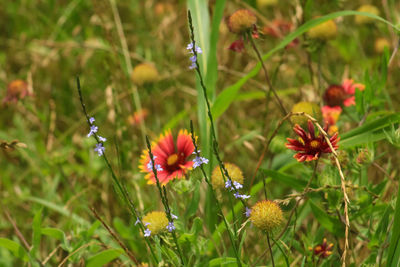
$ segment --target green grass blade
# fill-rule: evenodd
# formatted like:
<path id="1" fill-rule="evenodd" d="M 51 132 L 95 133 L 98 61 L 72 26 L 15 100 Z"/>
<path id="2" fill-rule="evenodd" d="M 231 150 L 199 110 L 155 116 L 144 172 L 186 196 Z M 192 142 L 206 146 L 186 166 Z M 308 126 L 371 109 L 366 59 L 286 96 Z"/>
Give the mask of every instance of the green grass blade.
<path id="1" fill-rule="evenodd" d="M 4 238 L 0 238 L 0 247 L 3 247 L 7 249 L 13 253 L 14 255 L 15 256 L 25 261 L 28 261 L 29 258 L 27 253 L 23 248 L 21 245 L 14 241 Z"/>
<path id="2" fill-rule="evenodd" d="M 400 32 L 400 28 L 394 25 L 388 21 L 378 16 L 368 13 L 364 12 L 352 11 L 348 10 L 346 11 L 342 11 L 331 13 L 327 15 L 319 17 L 309 21 L 302 25 L 295 31 L 286 36 L 278 45 L 267 53 L 262 56 L 264 62 L 275 53 L 283 49 L 292 41 L 306 32 L 311 28 L 320 24 L 328 20 L 333 19 L 338 17 L 354 15 L 360 15 L 367 16 L 390 25 L 394 29 Z M 222 115 L 225 111 L 231 104 L 235 98 L 241 87 L 251 78 L 256 76 L 261 69 L 261 65 L 259 62 L 249 73 L 234 84 L 224 89 L 217 97 L 213 105 L 212 112 L 215 119 Z"/>
<path id="3" fill-rule="evenodd" d="M 390 241 L 389 249 L 388 251 L 387 262 L 386 266 L 391 267 L 398 266 L 398 265 L 400 261 L 400 226 L 399 228 L 400 222 L 400 184 L 399 187 L 397 197 L 395 210 L 394 219 Z"/>
<path id="4" fill-rule="evenodd" d="M 121 249 L 108 249 L 97 254 L 88 259 L 86 266 L 89 267 L 96 267 L 103 266 L 117 258 L 123 253 L 123 250 Z"/>

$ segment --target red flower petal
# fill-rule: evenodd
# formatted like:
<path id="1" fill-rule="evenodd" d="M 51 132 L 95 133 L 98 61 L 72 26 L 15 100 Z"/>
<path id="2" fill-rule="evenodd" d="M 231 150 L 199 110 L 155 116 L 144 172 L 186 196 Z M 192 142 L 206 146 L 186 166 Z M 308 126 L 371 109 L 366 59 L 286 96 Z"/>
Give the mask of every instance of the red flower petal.
<path id="1" fill-rule="evenodd" d="M 229 49 L 235 52 L 239 52 L 239 53 L 243 52 L 245 48 L 244 45 L 244 41 L 241 39 L 234 41 L 229 47 Z"/>
<path id="2" fill-rule="evenodd" d="M 177 148 L 178 154 L 184 153 L 185 158 L 189 157 L 194 151 L 195 148 L 194 147 L 191 136 L 186 130 L 184 131 L 181 130 L 178 135 L 177 142 Z"/>

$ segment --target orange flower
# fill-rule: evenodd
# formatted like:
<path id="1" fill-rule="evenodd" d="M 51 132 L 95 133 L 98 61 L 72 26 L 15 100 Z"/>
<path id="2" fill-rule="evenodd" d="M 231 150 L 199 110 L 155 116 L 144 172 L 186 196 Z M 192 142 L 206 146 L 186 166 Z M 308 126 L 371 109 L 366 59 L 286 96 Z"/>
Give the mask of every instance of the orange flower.
<path id="1" fill-rule="evenodd" d="M 3 100 L 3 103 L 16 102 L 20 99 L 22 99 L 29 95 L 31 95 L 28 88 L 28 84 L 25 81 L 17 79 L 9 83 L 7 89 L 7 94 Z"/>
<path id="2" fill-rule="evenodd" d="M 324 94 L 324 99 L 327 105 L 331 107 L 338 106 L 348 106 L 355 105 L 355 90 L 358 89 L 361 91 L 365 89 L 365 85 L 358 83 L 353 83 L 355 82 L 351 79 L 345 79 L 341 85 L 332 85 L 327 89 L 326 90 Z"/>
<path id="3" fill-rule="evenodd" d="M 180 130 L 175 145 L 171 130 L 161 135 L 157 142 L 153 142 L 152 147 L 152 152 L 154 156 L 154 163 L 157 170 L 157 176 L 161 184 L 166 184 L 170 181 L 176 178 L 180 179 L 183 178 L 187 171 L 192 169 L 194 162 L 188 159 L 194 151 L 194 147 L 191 136 L 186 130 Z M 145 178 L 148 180 L 148 184 L 155 184 L 156 180 L 153 172 L 151 160 L 147 150 L 144 150 L 142 154 L 139 169 L 146 174 Z"/>

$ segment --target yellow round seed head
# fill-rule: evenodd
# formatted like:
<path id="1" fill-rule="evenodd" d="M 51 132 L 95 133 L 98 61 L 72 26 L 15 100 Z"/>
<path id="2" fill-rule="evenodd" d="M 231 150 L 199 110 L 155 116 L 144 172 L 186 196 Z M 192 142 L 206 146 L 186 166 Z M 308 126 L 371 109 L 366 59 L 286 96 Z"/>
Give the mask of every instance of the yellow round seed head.
<path id="1" fill-rule="evenodd" d="M 265 231 L 269 233 L 273 232 L 280 227 L 283 221 L 283 213 L 278 204 L 272 201 L 268 200 L 264 200 L 256 203 L 251 209 L 250 221 L 258 228 Z"/>
<path id="2" fill-rule="evenodd" d="M 320 107 L 316 103 L 308 102 L 299 102 L 292 107 L 292 112 L 296 113 L 297 112 L 304 112 L 308 114 L 317 120 L 320 121 L 322 120 L 322 113 Z M 298 124 L 302 126 L 306 125 L 309 119 L 305 116 L 293 116 L 289 119 L 295 124 Z"/>
<path id="3" fill-rule="evenodd" d="M 278 4 L 278 0 L 257 0 L 256 3 L 257 3 L 257 7 L 262 8 L 268 7 L 275 6 Z"/>
<path id="4" fill-rule="evenodd" d="M 372 5 L 363 5 L 356 11 L 370 13 L 378 16 L 379 14 L 380 13 L 378 8 Z M 374 22 L 374 19 L 370 17 L 358 15 L 356 15 L 355 18 L 355 23 L 360 25 L 362 24 L 366 24 Z"/>
<path id="5" fill-rule="evenodd" d="M 159 77 L 159 74 L 157 70 L 154 65 L 147 63 L 143 63 L 136 66 L 135 67 L 132 72 L 131 77 L 132 80 L 136 85 L 141 86 L 145 84 L 153 83 L 157 81 Z"/>
<path id="6" fill-rule="evenodd" d="M 376 53 L 380 54 L 384 52 L 384 48 L 387 47 L 389 50 L 391 47 L 391 45 L 389 41 L 385 38 L 377 38 L 375 41 L 374 45 L 374 49 Z"/>
<path id="7" fill-rule="evenodd" d="M 228 25 L 231 32 L 239 34 L 252 30 L 254 25 L 256 24 L 257 20 L 256 16 L 250 11 L 246 9 L 240 9 L 235 12 L 229 17 L 228 21 Z"/>
<path id="8" fill-rule="evenodd" d="M 242 172 L 239 167 L 234 164 L 230 163 L 224 163 L 226 169 L 227 169 L 228 173 L 233 181 L 235 181 L 241 184 L 243 184 L 244 178 Z M 224 189 L 225 187 L 225 182 L 220 169 L 218 165 L 214 168 L 214 169 L 211 176 L 211 182 L 213 186 L 214 189 Z M 227 177 L 224 178 L 227 179 Z"/>
<path id="9" fill-rule="evenodd" d="M 157 211 L 152 211 L 154 212 L 147 213 L 142 219 L 144 225 L 148 224 L 146 227 L 150 230 L 152 235 L 154 234 L 158 234 L 166 230 L 166 228 L 168 224 L 168 220 L 166 216 L 165 212 Z"/>
<path id="10" fill-rule="evenodd" d="M 325 41 L 336 38 L 337 32 L 337 28 L 336 24 L 333 20 L 329 20 L 327 21 L 322 23 L 310 29 L 307 34 L 308 34 L 309 38 L 313 39 L 317 39 Z"/>

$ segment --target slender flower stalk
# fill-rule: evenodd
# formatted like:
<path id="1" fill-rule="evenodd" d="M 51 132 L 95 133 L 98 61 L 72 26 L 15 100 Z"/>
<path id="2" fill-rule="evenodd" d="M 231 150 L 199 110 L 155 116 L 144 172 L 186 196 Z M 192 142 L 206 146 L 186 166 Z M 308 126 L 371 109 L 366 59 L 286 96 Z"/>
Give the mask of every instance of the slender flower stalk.
<path id="1" fill-rule="evenodd" d="M 114 183 L 117 189 L 122 197 L 122 199 L 129 208 L 132 215 L 136 218 L 141 219 L 130 196 L 127 190 L 124 185 L 120 182 L 115 173 L 103 149 L 102 151 L 102 155 L 101 155 L 105 162 L 111 174 Z M 87 121 L 90 128 L 95 120 L 93 117 L 89 117 L 88 113 L 86 109 L 86 106 L 83 100 L 82 94 L 79 77 L 77 77 L 77 88 L 82 109 Z M 152 247 L 148 240 L 145 241 L 152 255 L 154 261 L 158 264 L 158 260 Z M 102 145 L 102 141 L 98 135 L 94 132 L 93 136 L 97 142 L 97 145 Z M 144 234 L 145 229 L 144 225 L 140 222 L 139 226 L 143 234 Z"/>

